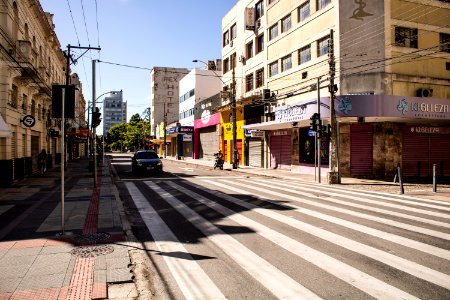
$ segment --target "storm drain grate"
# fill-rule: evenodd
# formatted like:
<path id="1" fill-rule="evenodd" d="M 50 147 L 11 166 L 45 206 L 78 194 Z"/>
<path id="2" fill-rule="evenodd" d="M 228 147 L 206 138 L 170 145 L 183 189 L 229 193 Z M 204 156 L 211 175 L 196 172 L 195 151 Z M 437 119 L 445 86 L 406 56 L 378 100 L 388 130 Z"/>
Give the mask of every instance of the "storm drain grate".
<path id="1" fill-rule="evenodd" d="M 74 240 L 81 243 L 86 242 L 94 242 L 103 241 L 108 239 L 112 236 L 110 234 L 102 232 L 97 232 L 99 233 L 86 234 L 82 234 L 74 236 Z"/>
<path id="2" fill-rule="evenodd" d="M 105 245 L 102 245 L 98 246 L 84 246 L 78 247 L 74 249 L 70 252 L 73 256 L 85 258 L 100 256 L 109 254 L 113 252 L 114 250 L 115 249 L 111 246 Z"/>

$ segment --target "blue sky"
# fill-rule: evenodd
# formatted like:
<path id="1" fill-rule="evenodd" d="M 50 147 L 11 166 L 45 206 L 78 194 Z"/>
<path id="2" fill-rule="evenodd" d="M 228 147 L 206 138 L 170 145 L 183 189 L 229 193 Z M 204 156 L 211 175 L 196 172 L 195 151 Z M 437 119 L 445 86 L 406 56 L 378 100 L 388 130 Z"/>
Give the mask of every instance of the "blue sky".
<path id="1" fill-rule="evenodd" d="M 221 19 L 235 4 L 238 0 L 169 0 L 165 1 L 143 0 L 40 0 L 43 10 L 54 14 L 55 30 L 63 50 L 67 50 L 67 45 L 100 47 L 102 51 L 89 51 L 80 58 L 77 64 L 71 66 L 73 72 L 77 72 L 83 82 L 83 92 L 86 100 L 92 100 L 92 59 L 99 59 L 105 63 L 96 63 L 97 75 L 96 95 L 115 90 L 123 90 L 124 100 L 128 101 L 128 119 L 135 113 L 141 114 L 150 104 L 150 71 L 120 66 L 114 64 L 134 66 L 143 68 L 162 67 L 182 67 L 190 69 L 204 66 L 192 63 L 192 59 L 209 60 L 221 58 Z M 83 50 L 75 50 L 71 53 L 77 58 L 82 54 Z M 100 133 L 102 126 L 98 126 Z"/>

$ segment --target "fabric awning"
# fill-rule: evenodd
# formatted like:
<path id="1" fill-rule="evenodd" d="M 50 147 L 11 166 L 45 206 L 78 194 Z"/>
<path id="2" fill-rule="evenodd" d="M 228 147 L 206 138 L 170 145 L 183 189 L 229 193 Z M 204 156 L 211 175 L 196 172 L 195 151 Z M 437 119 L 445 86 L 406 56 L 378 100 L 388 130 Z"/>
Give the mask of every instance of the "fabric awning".
<path id="1" fill-rule="evenodd" d="M 0 137 L 10 137 L 11 135 L 11 131 L 1 115 L 0 116 Z"/>
<path id="2" fill-rule="evenodd" d="M 281 129 L 292 128 L 292 122 L 282 122 L 276 120 L 272 121 L 246 125 L 242 126 L 243 129 L 247 129 L 266 130 L 277 130 Z"/>

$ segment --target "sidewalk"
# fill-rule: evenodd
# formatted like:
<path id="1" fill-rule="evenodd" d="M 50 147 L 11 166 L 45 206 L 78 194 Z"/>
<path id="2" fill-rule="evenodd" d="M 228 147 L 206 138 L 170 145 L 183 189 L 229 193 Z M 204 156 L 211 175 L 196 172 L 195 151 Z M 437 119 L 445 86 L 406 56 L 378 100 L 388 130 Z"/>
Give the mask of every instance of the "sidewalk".
<path id="1" fill-rule="evenodd" d="M 367 179 L 341 177 L 341 184 L 335 185 L 329 185 L 327 182 L 327 175 L 322 168 L 321 180 L 321 184 L 338 188 L 342 187 L 365 191 L 376 192 L 381 192 L 395 194 L 400 194 L 400 186 L 398 182 Z M 224 167 L 224 171 L 229 171 L 268 177 L 273 177 L 304 182 L 318 183 L 318 177 L 313 174 L 303 174 L 294 172 L 287 170 L 273 169 L 269 169 L 247 166 L 240 166 L 236 169 L 233 169 L 231 164 L 225 162 Z M 404 195 L 414 197 L 450 202 L 450 186 L 448 183 L 444 184 L 437 183 L 437 193 L 433 192 L 433 186 L 431 181 L 423 183 L 409 182 L 407 179 L 404 183 Z M 214 161 L 187 158 L 184 160 L 177 160 L 171 157 L 165 159 L 186 164 L 213 168 Z"/>
<path id="2" fill-rule="evenodd" d="M 44 175 L 37 175 L 27 178 L 11 187 L 0 189 L 0 299 L 111 299 L 115 297 L 126 298 L 122 296 L 113 296 L 114 284 L 120 285 L 121 292 L 126 292 L 129 297 L 137 296 L 129 267 L 130 263 L 129 250 L 120 216 L 121 204 L 111 178 L 110 170 L 107 165 L 98 168 L 97 188 L 94 188 L 93 173 L 88 171 L 88 159 L 80 159 L 68 163 L 65 175 L 64 226 L 65 232 L 62 236 L 60 167 L 54 168 Z"/>

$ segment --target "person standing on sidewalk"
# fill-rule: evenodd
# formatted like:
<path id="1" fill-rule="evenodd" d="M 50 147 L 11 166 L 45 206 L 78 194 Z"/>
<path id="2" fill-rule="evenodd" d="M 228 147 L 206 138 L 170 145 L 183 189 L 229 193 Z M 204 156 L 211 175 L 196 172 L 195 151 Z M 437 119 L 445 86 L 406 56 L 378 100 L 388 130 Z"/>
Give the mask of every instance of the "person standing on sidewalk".
<path id="1" fill-rule="evenodd" d="M 43 148 L 41 152 L 38 156 L 38 159 L 39 169 L 41 173 L 41 174 L 45 174 L 47 170 L 47 156 L 45 148 L 44 150 Z"/>

